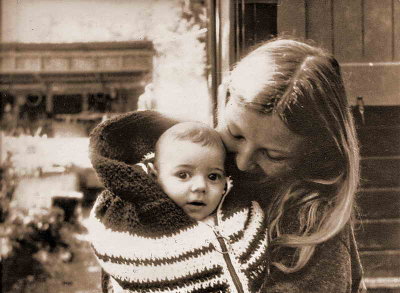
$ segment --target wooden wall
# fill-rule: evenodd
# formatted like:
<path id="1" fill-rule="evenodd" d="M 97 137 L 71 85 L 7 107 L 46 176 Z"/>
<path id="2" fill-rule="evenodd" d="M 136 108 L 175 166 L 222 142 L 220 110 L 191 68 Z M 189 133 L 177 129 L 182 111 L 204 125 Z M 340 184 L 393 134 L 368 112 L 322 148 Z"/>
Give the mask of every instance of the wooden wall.
<path id="1" fill-rule="evenodd" d="M 278 33 L 292 35 L 311 40 L 327 49 L 335 55 L 341 64 L 350 102 L 355 103 L 357 96 L 363 96 L 366 104 L 371 105 L 400 105 L 400 1 L 395 0 L 280 0 L 278 7 Z"/>

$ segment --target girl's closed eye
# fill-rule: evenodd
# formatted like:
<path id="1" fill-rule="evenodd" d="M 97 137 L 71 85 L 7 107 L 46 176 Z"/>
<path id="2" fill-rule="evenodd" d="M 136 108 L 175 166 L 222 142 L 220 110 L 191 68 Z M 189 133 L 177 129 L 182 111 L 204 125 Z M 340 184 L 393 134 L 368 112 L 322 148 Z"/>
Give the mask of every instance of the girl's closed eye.
<path id="1" fill-rule="evenodd" d="M 279 162 L 280 162 L 284 161 L 288 159 L 288 157 L 280 155 L 274 154 L 265 149 L 261 150 L 260 151 L 261 156 L 268 159 L 272 161 Z"/>
<path id="2" fill-rule="evenodd" d="M 235 139 L 237 140 L 244 139 L 244 137 L 240 135 L 235 132 L 233 132 L 229 126 L 227 126 L 227 130 L 230 136 Z"/>

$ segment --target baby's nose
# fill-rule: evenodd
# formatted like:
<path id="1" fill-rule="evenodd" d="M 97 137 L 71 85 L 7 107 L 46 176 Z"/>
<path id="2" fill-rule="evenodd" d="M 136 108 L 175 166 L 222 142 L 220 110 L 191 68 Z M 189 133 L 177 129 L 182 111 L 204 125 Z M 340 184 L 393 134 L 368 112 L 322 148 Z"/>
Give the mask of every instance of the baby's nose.
<path id="1" fill-rule="evenodd" d="M 194 176 L 192 179 L 192 186 L 191 188 L 192 192 L 205 192 L 207 187 L 206 179 L 202 176 Z"/>

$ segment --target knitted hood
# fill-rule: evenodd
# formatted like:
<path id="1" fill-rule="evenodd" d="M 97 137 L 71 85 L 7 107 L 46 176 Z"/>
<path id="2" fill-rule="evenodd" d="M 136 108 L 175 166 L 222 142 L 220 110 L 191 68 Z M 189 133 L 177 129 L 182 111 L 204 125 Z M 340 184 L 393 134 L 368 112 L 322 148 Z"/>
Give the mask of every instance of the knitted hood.
<path id="1" fill-rule="evenodd" d="M 145 233 L 164 235 L 194 224 L 195 222 L 163 192 L 157 183 L 136 164 L 140 162 L 147 153 L 153 152 L 157 141 L 162 133 L 177 122 L 153 111 L 145 111 L 141 112 L 131 112 L 110 119 L 98 125 L 92 132 L 90 136 L 90 159 L 99 179 L 106 188 L 97 204 L 95 212 L 97 217 L 109 228 L 119 231 L 136 231 L 141 230 Z"/>

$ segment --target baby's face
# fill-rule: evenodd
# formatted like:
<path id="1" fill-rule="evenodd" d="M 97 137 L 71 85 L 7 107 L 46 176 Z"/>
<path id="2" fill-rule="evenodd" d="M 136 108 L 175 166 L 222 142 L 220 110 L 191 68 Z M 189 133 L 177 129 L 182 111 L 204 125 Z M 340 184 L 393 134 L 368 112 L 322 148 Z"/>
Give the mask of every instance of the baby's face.
<path id="1" fill-rule="evenodd" d="M 223 195 L 226 181 L 224 170 L 224 165 L 225 151 L 212 146 L 204 146 L 188 141 L 169 141 L 163 145 L 159 150 L 157 166 L 158 176 L 158 181 L 166 194 L 191 217 L 197 220 L 202 220 L 213 212 L 217 207 Z"/>

